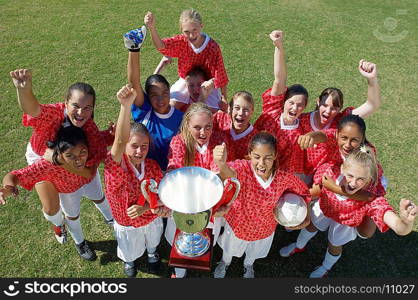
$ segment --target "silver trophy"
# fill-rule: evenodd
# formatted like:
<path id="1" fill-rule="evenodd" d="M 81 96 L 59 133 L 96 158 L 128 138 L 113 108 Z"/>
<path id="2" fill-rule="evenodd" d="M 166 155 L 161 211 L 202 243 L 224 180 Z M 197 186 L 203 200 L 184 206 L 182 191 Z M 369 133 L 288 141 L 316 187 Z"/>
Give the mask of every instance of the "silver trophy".
<path id="1" fill-rule="evenodd" d="M 206 231 L 204 231 L 209 222 L 211 214 L 211 208 L 218 204 L 224 194 L 224 185 L 219 177 L 211 171 L 200 167 L 183 167 L 169 172 L 163 178 L 158 186 L 158 194 L 160 199 L 164 205 L 173 211 L 173 218 L 177 228 L 180 231 L 175 238 L 173 244 L 178 254 L 185 257 L 194 258 L 204 255 L 210 247 L 211 240 Z M 235 191 L 232 202 L 239 192 L 239 181 L 233 178 L 225 182 L 225 191 L 232 190 L 232 185 L 235 185 Z"/>

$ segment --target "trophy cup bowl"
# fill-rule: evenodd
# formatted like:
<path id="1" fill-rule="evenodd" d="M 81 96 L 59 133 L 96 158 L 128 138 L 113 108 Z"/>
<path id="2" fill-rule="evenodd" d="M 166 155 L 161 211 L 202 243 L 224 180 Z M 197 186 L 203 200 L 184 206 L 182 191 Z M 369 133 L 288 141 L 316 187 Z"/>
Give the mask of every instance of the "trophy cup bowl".
<path id="1" fill-rule="evenodd" d="M 187 257 L 199 257 L 206 253 L 210 246 L 210 238 L 206 232 L 202 232 L 208 225 L 211 213 L 210 209 L 217 204 L 222 197 L 224 188 L 222 181 L 217 175 L 209 170 L 199 167 L 183 167 L 169 172 L 163 178 L 158 186 L 158 194 L 161 201 L 169 208 L 173 211 L 173 218 L 177 228 L 180 232 L 175 238 L 173 244 L 178 254 Z"/>

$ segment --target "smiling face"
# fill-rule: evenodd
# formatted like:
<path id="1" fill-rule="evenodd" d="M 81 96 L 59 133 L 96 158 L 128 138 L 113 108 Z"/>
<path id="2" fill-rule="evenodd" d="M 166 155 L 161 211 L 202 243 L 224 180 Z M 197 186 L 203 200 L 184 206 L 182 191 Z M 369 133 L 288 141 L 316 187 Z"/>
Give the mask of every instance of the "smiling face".
<path id="1" fill-rule="evenodd" d="M 359 163 L 353 162 L 351 161 L 348 166 L 346 162 L 341 167 L 341 173 L 344 177 L 340 184 L 344 187 L 346 192 L 349 194 L 353 194 L 365 187 L 369 183 L 371 179 L 370 172 L 366 167 Z"/>
<path id="2" fill-rule="evenodd" d="M 353 123 L 348 123 L 336 133 L 338 147 L 340 152 L 342 156 L 346 157 L 354 150 L 359 149 L 362 144 L 364 140 L 364 136 L 360 130 L 357 124 Z"/>
<path id="3" fill-rule="evenodd" d="M 167 114 L 170 110 L 170 93 L 169 89 L 166 84 L 165 84 L 161 82 L 155 82 L 150 85 L 148 94 L 151 105 L 156 112 L 162 114 Z"/>
<path id="4" fill-rule="evenodd" d="M 68 149 L 63 152 L 62 152 L 60 156 L 63 161 L 71 166 L 76 169 L 80 169 L 84 168 L 88 157 L 88 148 L 85 144 L 81 143 L 75 146 Z"/>
<path id="5" fill-rule="evenodd" d="M 181 29 L 183 36 L 185 36 L 187 40 L 191 43 L 197 48 L 198 48 L 202 45 L 204 41 L 204 37 L 201 33 L 203 26 L 202 24 L 196 22 L 190 21 L 183 21 L 181 25 Z"/>
<path id="6" fill-rule="evenodd" d="M 94 108 L 94 99 L 92 95 L 85 94 L 85 93 L 79 90 L 73 90 L 70 97 L 65 103 L 66 108 L 68 117 L 73 125 L 77 127 L 81 127 L 86 124 L 86 123 L 92 116 Z"/>
<path id="7" fill-rule="evenodd" d="M 238 96 L 233 100 L 233 104 L 231 114 L 232 124 L 233 128 L 237 134 L 241 133 L 247 129 L 250 125 L 250 120 L 254 111 L 254 109 L 252 103 L 246 100 L 244 97 Z"/>
<path id="8" fill-rule="evenodd" d="M 149 137 L 145 134 L 143 134 L 138 132 L 136 133 L 131 134 L 129 141 L 126 145 L 125 152 L 131 162 L 134 166 L 138 167 L 140 163 L 142 163 L 148 154 L 150 142 Z"/>
<path id="9" fill-rule="evenodd" d="M 303 95 L 294 95 L 285 101 L 284 105 L 283 114 L 284 121 L 286 125 L 293 125 L 302 113 L 305 108 L 307 103 L 307 98 Z"/>
<path id="10" fill-rule="evenodd" d="M 276 157 L 276 151 L 271 145 L 267 144 L 256 144 L 253 148 L 249 154 L 251 162 L 252 167 L 255 172 L 257 176 L 261 177 L 266 182 L 270 177 L 273 171 L 274 162 Z"/>
<path id="11" fill-rule="evenodd" d="M 335 106 L 333 102 L 333 100 L 331 96 L 327 96 L 329 97 L 321 104 L 319 104 L 319 100 L 318 99 L 319 110 L 318 108 L 320 126 L 322 127 L 326 125 L 332 121 L 340 111 L 341 107 Z"/>
<path id="12" fill-rule="evenodd" d="M 194 140 L 201 146 L 202 146 L 208 142 L 212 133 L 213 129 L 213 125 L 212 116 L 204 112 L 200 112 L 193 114 L 190 118 L 190 120 L 188 125 L 188 129 Z"/>

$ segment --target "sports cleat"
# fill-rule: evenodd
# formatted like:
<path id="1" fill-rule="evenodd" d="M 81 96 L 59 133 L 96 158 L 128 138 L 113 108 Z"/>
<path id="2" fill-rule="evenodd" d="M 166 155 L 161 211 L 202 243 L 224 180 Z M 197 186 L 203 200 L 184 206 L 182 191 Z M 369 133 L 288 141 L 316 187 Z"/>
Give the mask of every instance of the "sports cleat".
<path id="1" fill-rule="evenodd" d="M 160 259 L 159 254 L 155 252 L 156 253 L 148 253 L 147 256 L 148 272 L 154 274 L 158 272 L 160 268 Z"/>
<path id="2" fill-rule="evenodd" d="M 282 248 L 281 248 L 279 252 L 282 257 L 288 257 L 293 255 L 297 253 L 299 253 L 305 251 L 305 248 L 298 248 L 296 247 L 296 243 L 292 243 L 288 245 Z"/>
<path id="3" fill-rule="evenodd" d="M 97 256 L 96 255 L 94 251 L 88 245 L 85 239 L 83 242 L 79 244 L 75 244 L 77 250 L 79 254 L 82 258 L 86 260 L 91 261 L 95 260 Z"/>
<path id="4" fill-rule="evenodd" d="M 255 277 L 254 272 L 253 265 L 244 265 L 244 271 L 243 278 L 253 278 Z"/>
<path id="5" fill-rule="evenodd" d="M 329 270 L 327 270 L 322 264 L 321 266 L 317 266 L 314 270 L 310 275 L 309 278 L 322 278 L 326 276 L 328 274 Z"/>
<path id="6" fill-rule="evenodd" d="M 224 261 L 220 261 L 215 269 L 213 274 L 214 276 L 214 278 L 224 278 L 226 274 L 227 269 L 229 265 L 226 265 Z"/>
<path id="7" fill-rule="evenodd" d="M 68 240 L 67 233 L 64 222 L 61 226 L 59 226 L 53 225 L 53 229 L 55 234 L 55 237 L 60 244 L 63 244 L 67 242 Z"/>
<path id="8" fill-rule="evenodd" d="M 124 262 L 124 271 L 125 275 L 131 278 L 132 278 L 136 277 L 137 273 L 137 270 L 135 266 L 134 262 L 128 262 L 130 263 Z"/>
<path id="9" fill-rule="evenodd" d="M 145 26 L 141 26 L 143 27 L 137 29 L 131 30 L 123 35 L 125 47 L 130 50 L 139 50 L 145 40 L 147 31 Z"/>

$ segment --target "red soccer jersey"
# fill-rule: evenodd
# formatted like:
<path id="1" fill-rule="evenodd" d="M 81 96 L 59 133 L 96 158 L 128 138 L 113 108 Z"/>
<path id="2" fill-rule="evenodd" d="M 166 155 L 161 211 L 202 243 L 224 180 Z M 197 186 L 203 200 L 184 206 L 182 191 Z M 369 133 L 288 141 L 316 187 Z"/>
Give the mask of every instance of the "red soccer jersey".
<path id="1" fill-rule="evenodd" d="M 106 196 L 108 200 L 114 217 L 118 224 L 126 226 L 140 227 L 149 224 L 158 216 L 150 211 L 146 212 L 140 216 L 133 219 L 129 218 L 127 214 L 127 208 L 144 200 L 141 190 L 141 184 L 143 180 L 150 179 L 154 179 L 158 184 L 162 178 L 162 172 L 157 162 L 151 159 L 145 159 L 144 163 L 141 165 L 142 171 L 139 180 L 136 175 L 134 169 L 125 153 L 120 164 L 119 164 L 113 160 L 110 151 L 106 157 L 104 170 L 106 190 Z"/>
<path id="2" fill-rule="evenodd" d="M 312 174 L 316 172 L 322 165 L 327 164 L 334 165 L 340 167 L 344 161 L 344 159 L 339 150 L 337 141 L 336 136 L 336 129 L 329 129 L 324 131 L 327 136 L 327 142 L 325 143 L 318 144 L 314 151 L 307 152 L 307 166 L 310 166 L 312 173 L 304 173 L 307 174 Z M 378 173 L 378 177 L 376 185 L 369 185 L 365 190 L 377 196 L 384 196 L 386 192 L 382 184 L 383 169 L 380 163 L 377 163 Z M 372 148 L 376 156 L 376 149 L 369 141 L 366 145 Z"/>
<path id="3" fill-rule="evenodd" d="M 52 104 L 40 104 L 41 114 L 37 117 L 33 117 L 27 114 L 23 114 L 22 121 L 23 125 L 27 127 L 29 126 L 33 128 L 33 132 L 30 141 L 31 147 L 35 153 L 41 156 L 44 154 L 47 147 L 46 142 L 55 140 L 56 134 L 60 127 L 66 122 L 65 111 L 65 103 L 56 103 Z M 107 130 L 100 132 L 96 125 L 92 119 L 89 119 L 82 128 L 86 135 L 88 141 L 89 157 L 86 165 L 89 166 L 100 163 L 105 158 L 108 146 L 112 145 L 114 138 Z"/>
<path id="4" fill-rule="evenodd" d="M 227 149 L 228 153 L 227 157 L 227 161 L 231 161 L 239 159 L 243 159 L 247 156 L 248 152 L 248 145 L 251 139 L 258 131 L 258 130 L 251 125 L 243 132 L 239 134 L 236 134 L 232 127 L 232 121 L 230 115 L 221 111 L 216 112 L 214 115 L 213 123 L 214 131 L 221 131 L 227 139 L 226 143 L 232 146 Z"/>
<path id="5" fill-rule="evenodd" d="M 177 35 L 172 37 L 163 39 L 166 48 L 158 50 L 164 55 L 178 58 L 178 76 L 185 79 L 187 72 L 191 70 L 193 67 L 198 66 L 205 70 L 214 80 L 215 87 L 217 88 L 226 86 L 229 80 L 224 66 L 223 59 L 220 47 L 214 40 L 207 36 L 204 43 L 201 48 L 205 48 L 198 53 L 194 51 L 190 44 L 183 35 Z"/>
<path id="6" fill-rule="evenodd" d="M 292 174 L 280 170 L 276 172 L 270 183 L 263 183 L 265 187 L 262 186 L 254 172 L 250 161 L 246 160 L 236 160 L 238 161 L 227 163 L 237 171 L 237 177 L 242 188 L 225 217 L 235 234 L 240 240 L 253 241 L 263 239 L 271 235 L 275 230 L 277 223 L 274 217 L 274 208 L 281 195 L 286 191 L 292 192 L 301 196 L 308 202 L 310 201 L 309 191 L 305 183 Z"/>
<path id="7" fill-rule="evenodd" d="M 393 211 L 393 209 L 384 197 L 378 197 L 371 201 L 359 201 L 347 198 L 340 195 L 337 195 L 323 187 L 319 198 L 320 207 L 325 216 L 326 216 L 341 224 L 353 227 L 359 226 L 365 216 L 370 216 L 381 232 L 387 231 L 390 228 L 384 223 L 383 218 L 386 211 Z M 319 168 L 314 177 L 314 184 L 320 184 L 322 181 L 322 176 L 326 174 L 338 182 L 342 179 L 339 166 L 325 164 Z"/>
<path id="8" fill-rule="evenodd" d="M 203 145 L 202 147 L 196 147 L 195 153 L 194 162 L 193 166 L 200 167 L 210 170 L 215 171 L 219 170 L 213 159 L 213 150 L 215 146 L 220 145 L 225 142 L 225 138 L 223 134 L 214 130 L 207 145 Z M 178 168 L 185 167 L 184 161 L 186 153 L 186 145 L 183 138 L 182 138 L 181 134 L 176 134 L 178 135 L 174 136 L 170 143 L 169 155 L 168 157 L 169 161 L 168 165 L 167 170 L 177 169 Z M 228 149 L 228 144 L 226 143 Z"/>
<path id="9" fill-rule="evenodd" d="M 38 182 L 47 181 L 51 182 L 55 187 L 59 193 L 71 193 L 76 191 L 84 185 L 92 181 L 93 177 L 87 178 L 68 172 L 62 167 L 51 163 L 42 158 L 33 164 L 19 170 L 15 170 L 10 173 L 14 174 L 19 180 L 19 185 L 28 190 L 32 190 L 33 186 Z"/>
<path id="10" fill-rule="evenodd" d="M 263 111 L 257 120 L 254 125 L 259 131 L 263 130 L 267 131 L 276 136 L 277 140 L 277 148 L 279 167 L 282 170 L 293 173 L 305 173 L 305 153 L 300 147 L 297 142 L 299 136 L 303 134 L 299 119 L 295 125 L 285 125 L 282 117 L 285 93 L 278 96 L 271 96 L 271 88 L 264 92 L 262 96 L 263 102 Z"/>

